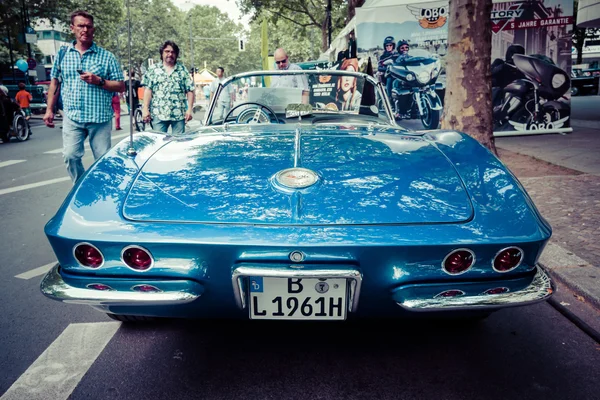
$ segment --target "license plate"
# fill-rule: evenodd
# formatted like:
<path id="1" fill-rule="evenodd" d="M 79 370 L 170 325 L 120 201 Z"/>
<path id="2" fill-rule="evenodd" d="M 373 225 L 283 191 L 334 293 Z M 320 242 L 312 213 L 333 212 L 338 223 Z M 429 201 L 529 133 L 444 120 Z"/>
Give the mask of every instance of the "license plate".
<path id="1" fill-rule="evenodd" d="M 342 320 L 346 319 L 347 303 L 347 280 L 343 278 L 284 278 L 262 277 L 249 277 L 250 319 L 257 319 L 319 320 Z"/>

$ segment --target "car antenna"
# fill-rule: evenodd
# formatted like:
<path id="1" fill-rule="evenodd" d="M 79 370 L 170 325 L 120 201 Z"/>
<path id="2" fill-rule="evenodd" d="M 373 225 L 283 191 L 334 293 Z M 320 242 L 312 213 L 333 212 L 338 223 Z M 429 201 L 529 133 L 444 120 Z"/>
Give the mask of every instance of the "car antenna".
<path id="1" fill-rule="evenodd" d="M 130 143 L 129 147 L 127 151 L 128 156 L 134 157 L 137 154 L 133 145 L 133 126 L 134 128 L 133 115 L 135 114 L 133 108 L 133 98 L 132 94 L 133 89 L 132 74 L 131 49 L 131 20 L 130 11 L 129 0 L 127 0 L 126 4 L 127 10 L 127 16 L 128 46 L 128 75 L 129 83 L 128 87 L 129 95 L 129 103 L 130 135 Z"/>

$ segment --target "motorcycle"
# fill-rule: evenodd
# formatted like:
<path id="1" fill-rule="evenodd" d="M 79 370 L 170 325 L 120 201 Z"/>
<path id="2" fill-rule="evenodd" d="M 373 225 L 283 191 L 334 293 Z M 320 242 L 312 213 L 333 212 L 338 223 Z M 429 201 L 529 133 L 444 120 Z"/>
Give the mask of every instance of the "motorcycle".
<path id="1" fill-rule="evenodd" d="M 529 56 L 514 54 L 513 58 L 515 67 L 524 74 L 525 78 L 515 80 L 504 88 L 493 88 L 493 98 L 497 100 L 493 106 L 494 131 L 513 130 L 534 130 L 557 129 L 564 126 L 570 115 L 570 107 L 563 102 L 557 101 L 569 90 L 571 82 L 568 74 L 557 66 L 550 58 L 542 55 L 533 55 Z"/>
<path id="2" fill-rule="evenodd" d="M 395 61 L 388 60 L 384 63 L 388 66 L 385 73 L 386 80 L 393 80 L 390 99 L 396 119 L 420 119 L 425 129 L 437 129 L 439 125 L 440 115 L 442 108 L 442 102 L 436 91 L 436 81 L 440 73 L 441 67 L 440 59 L 425 50 L 419 49 L 413 49 L 410 55 Z"/>

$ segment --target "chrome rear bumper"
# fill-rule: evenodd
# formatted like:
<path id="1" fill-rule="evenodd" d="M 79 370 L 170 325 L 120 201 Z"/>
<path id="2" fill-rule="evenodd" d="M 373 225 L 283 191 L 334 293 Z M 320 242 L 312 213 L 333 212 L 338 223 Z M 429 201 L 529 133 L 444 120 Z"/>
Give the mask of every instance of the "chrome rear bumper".
<path id="1" fill-rule="evenodd" d="M 540 266 L 536 266 L 536 272 L 531 283 L 526 288 L 517 291 L 499 294 L 487 295 L 469 295 L 453 297 L 429 298 L 406 298 L 396 302 L 399 306 L 409 311 L 416 312 L 425 312 L 463 310 L 478 310 L 503 308 L 507 307 L 527 305 L 546 300 L 554 293 L 555 289 L 554 284 L 548 275 Z"/>
<path id="2" fill-rule="evenodd" d="M 202 288 L 198 283 L 187 281 L 180 281 L 180 290 L 168 290 L 157 292 L 145 292 L 110 290 L 98 290 L 87 288 L 82 288 L 73 286 L 67 283 L 59 273 L 60 266 L 57 263 L 47 274 L 43 279 L 40 285 L 41 292 L 46 296 L 52 299 L 68 303 L 84 304 L 92 306 L 132 306 L 155 305 L 174 305 L 188 303 L 197 299 L 202 293 Z M 169 286 L 177 285 L 178 281 L 169 281 Z M 157 282 L 149 282 L 149 284 L 157 286 Z"/>

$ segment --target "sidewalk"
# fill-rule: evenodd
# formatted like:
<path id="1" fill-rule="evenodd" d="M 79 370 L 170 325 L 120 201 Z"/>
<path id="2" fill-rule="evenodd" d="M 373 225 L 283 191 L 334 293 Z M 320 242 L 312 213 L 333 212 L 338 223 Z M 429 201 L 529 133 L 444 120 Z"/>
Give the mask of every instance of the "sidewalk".
<path id="1" fill-rule="evenodd" d="M 600 121 L 572 120 L 573 133 L 564 135 L 556 134 L 521 136 L 496 138 L 496 145 L 501 159 L 516 175 L 529 193 L 542 215 L 548 220 L 553 229 L 553 235 L 539 260 L 552 275 L 580 296 L 579 300 L 590 303 L 600 309 Z"/>

